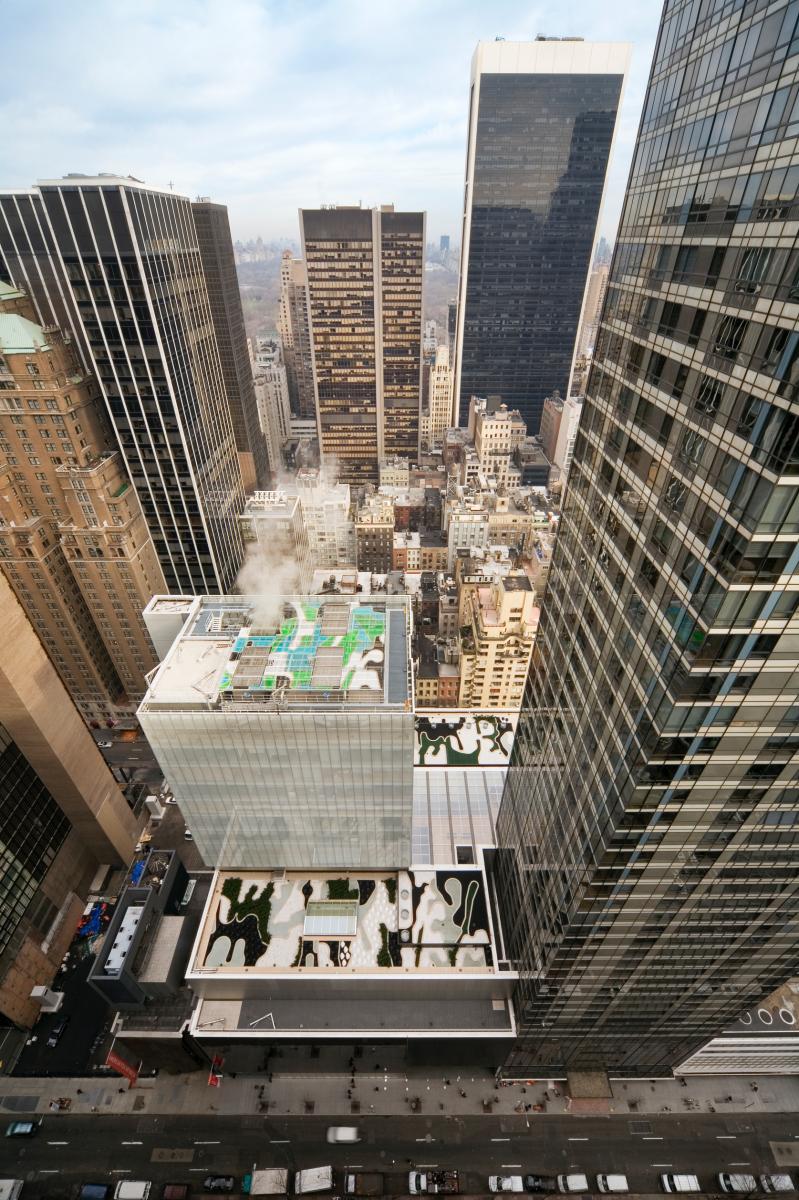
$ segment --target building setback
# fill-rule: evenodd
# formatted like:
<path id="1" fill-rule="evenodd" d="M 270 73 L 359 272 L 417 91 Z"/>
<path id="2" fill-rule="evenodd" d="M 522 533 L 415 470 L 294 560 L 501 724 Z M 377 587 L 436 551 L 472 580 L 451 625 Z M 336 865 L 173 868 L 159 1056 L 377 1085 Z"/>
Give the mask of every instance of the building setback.
<path id="1" fill-rule="evenodd" d="M 228 402 L 243 485 L 246 492 L 269 486 L 270 466 L 259 421 L 253 386 L 253 382 L 227 207 L 203 198 L 191 204 L 222 370 L 224 387 Z"/>
<path id="2" fill-rule="evenodd" d="M 145 691 L 145 676 L 157 662 L 141 613 L 152 595 L 163 586 L 163 576 L 135 494 L 126 475 L 120 452 L 108 447 L 109 436 L 95 380 L 83 370 L 71 345 L 53 327 L 46 333 L 36 321 L 31 299 L 19 290 L 0 282 L 0 565 L 82 714 L 89 721 L 132 716 Z"/>
<path id="3" fill-rule="evenodd" d="M 508 955 L 522 972 L 516 999 L 520 1036 L 509 1066 L 525 1076 L 550 1068 L 605 1067 L 631 1075 L 659 1074 L 675 1066 L 795 971 L 799 889 L 799 823 L 795 791 L 799 719 L 798 571 L 799 351 L 797 292 L 797 11 L 791 3 L 735 6 L 677 0 L 662 20 L 536 644 L 500 816 L 498 885 Z"/>
<path id="4" fill-rule="evenodd" d="M 423 213 L 397 213 L 388 205 L 380 209 L 340 208 L 301 210 L 300 218 L 307 275 L 316 405 L 322 461 L 333 461 L 343 482 L 354 484 L 377 483 L 379 460 L 397 455 L 415 460 L 418 454 L 422 364 L 422 294 L 425 218 Z"/>
<path id="5" fill-rule="evenodd" d="M 6 280 L 24 286 L 35 302 L 41 324 L 68 330 L 76 340 L 85 365 L 97 377 L 125 466 L 138 497 L 168 587 L 189 592 L 215 592 L 231 587 L 244 555 L 237 522 L 244 500 L 234 436 L 191 203 L 186 197 L 152 188 L 128 177 L 70 175 L 61 180 L 41 182 L 33 192 L 0 194 L 0 268 Z"/>
<path id="6" fill-rule="evenodd" d="M 50 985 L 74 934 L 92 878 L 100 864 L 126 865 L 133 852 L 139 825 L 4 576 L 0 572 L 0 609 L 3 614 L 3 635 L 0 639 L 0 841 L 3 847 L 4 902 L 0 911 L 0 1012 L 5 1021 L 24 1027 L 32 1026 L 41 1010 L 31 998 L 32 987 Z"/>
<path id="7" fill-rule="evenodd" d="M 479 42 L 472 63 L 454 390 L 454 423 L 466 424 L 470 396 L 499 393 L 510 409 L 520 409 L 530 433 L 537 434 L 544 398 L 556 389 L 567 396 L 576 340 L 629 51 L 627 45 L 583 42 L 579 39 L 539 39 L 531 43 L 503 41 Z"/>

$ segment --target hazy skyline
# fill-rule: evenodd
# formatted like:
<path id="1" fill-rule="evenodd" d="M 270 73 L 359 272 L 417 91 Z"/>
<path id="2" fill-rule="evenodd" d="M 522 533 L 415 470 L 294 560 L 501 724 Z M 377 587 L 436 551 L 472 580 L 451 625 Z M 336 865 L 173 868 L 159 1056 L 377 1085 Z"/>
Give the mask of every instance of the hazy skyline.
<path id="1" fill-rule="evenodd" d="M 470 61 L 478 39 L 528 39 L 539 33 L 632 42 L 633 56 L 600 231 L 612 237 L 618 219 L 661 7 L 651 1 L 619 10 L 578 0 L 570 6 L 467 0 L 390 5 L 380 0 L 314 0 L 290 4 L 266 0 L 110 0 L 99 9 L 85 0 L 67 6 L 52 0 L 8 0 L 4 10 L 5 84 L 0 104 L 5 130 L 0 186 L 21 188 L 71 172 L 113 172 L 228 204 L 234 238 L 298 238 L 297 209 L 335 203 L 393 203 L 402 209 L 427 209 L 429 241 L 446 232 L 459 241 Z"/>

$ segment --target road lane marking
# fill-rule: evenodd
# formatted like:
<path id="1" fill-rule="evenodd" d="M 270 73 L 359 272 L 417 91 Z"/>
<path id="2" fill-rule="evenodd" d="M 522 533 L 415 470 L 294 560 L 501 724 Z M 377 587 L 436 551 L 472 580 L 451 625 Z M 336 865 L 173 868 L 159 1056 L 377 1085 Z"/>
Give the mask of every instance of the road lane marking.
<path id="1" fill-rule="evenodd" d="M 510 1142 L 511 1138 L 491 1138 L 490 1141 L 495 1143 L 506 1142 Z"/>
<path id="2" fill-rule="evenodd" d="M 60 1172 L 56 1169 L 39 1169 L 39 1174 L 56 1174 Z"/>
<path id="3" fill-rule="evenodd" d="M 131 1169 L 112 1169 L 110 1173 L 131 1173 Z"/>
<path id="4" fill-rule="evenodd" d="M 584 1142 L 590 1139 L 587 1137 L 569 1137 L 568 1140 L 571 1141 L 577 1141 Z"/>
<path id="5" fill-rule="evenodd" d="M 643 1135 L 642 1140 L 649 1141 L 664 1140 L 663 1136 L 649 1135 L 644 1137 Z"/>
<path id="6" fill-rule="evenodd" d="M 123 1140 L 121 1144 L 124 1145 L 134 1146 L 138 1146 L 143 1145 L 143 1141 L 125 1141 Z"/>
<path id="7" fill-rule="evenodd" d="M 665 1163 L 652 1163 L 651 1166 L 657 1168 L 666 1167 L 670 1167 L 673 1165 L 670 1161 Z"/>
<path id="8" fill-rule="evenodd" d="M 290 1139 L 270 1139 L 270 1144 L 290 1144 Z"/>
<path id="9" fill-rule="evenodd" d="M 715 1135 L 717 1140 L 736 1140 L 736 1135 Z"/>
<path id="10" fill-rule="evenodd" d="M 749 1161 L 743 1161 L 741 1162 L 734 1162 L 729 1165 L 733 1166 L 748 1166 L 750 1165 Z"/>
<path id="11" fill-rule="evenodd" d="M 60 1146 L 68 1145 L 70 1143 L 67 1141 L 47 1141 L 47 1145 Z"/>
<path id="12" fill-rule="evenodd" d="M 506 1169 L 521 1168 L 521 1164 L 501 1164 L 501 1169 Z"/>
<path id="13" fill-rule="evenodd" d="M 219 1140 L 195 1140 L 193 1145 L 216 1145 L 221 1144 Z"/>

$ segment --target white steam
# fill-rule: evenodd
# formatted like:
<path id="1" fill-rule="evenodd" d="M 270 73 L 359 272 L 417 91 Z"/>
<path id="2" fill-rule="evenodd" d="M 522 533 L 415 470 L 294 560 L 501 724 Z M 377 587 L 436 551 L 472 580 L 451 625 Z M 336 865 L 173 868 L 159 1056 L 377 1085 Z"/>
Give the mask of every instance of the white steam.
<path id="1" fill-rule="evenodd" d="M 261 544 L 251 543 L 248 548 L 247 558 L 238 575 L 235 586 L 236 592 L 253 598 L 255 602 L 251 623 L 251 628 L 271 630 L 279 626 L 285 599 L 301 593 L 300 573 L 295 558 L 282 547 L 269 548 Z"/>

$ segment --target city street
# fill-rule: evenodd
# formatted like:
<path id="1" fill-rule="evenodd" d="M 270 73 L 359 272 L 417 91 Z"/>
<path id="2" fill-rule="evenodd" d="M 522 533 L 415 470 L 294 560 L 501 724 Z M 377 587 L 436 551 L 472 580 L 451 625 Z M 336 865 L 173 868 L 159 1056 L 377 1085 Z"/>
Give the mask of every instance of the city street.
<path id="1" fill-rule="evenodd" d="M 104 1116 L 46 1115 L 37 1138 L 15 1142 L 0 1138 L 0 1175 L 26 1179 L 26 1195 L 54 1194 L 79 1181 L 130 1178 L 192 1183 L 198 1191 L 202 1175 L 215 1171 L 239 1176 L 254 1166 L 284 1165 L 294 1169 L 329 1164 L 385 1171 L 387 1195 L 406 1195 L 408 1166 L 455 1166 L 463 1172 L 462 1192 L 487 1193 L 486 1175 L 496 1172 L 530 1172 L 548 1174 L 569 1171 L 626 1173 L 633 1192 L 656 1193 L 660 1171 L 696 1172 L 706 1190 L 715 1191 L 713 1173 L 724 1169 L 767 1173 L 778 1166 L 769 1143 L 799 1143 L 795 1117 L 789 1114 L 736 1118 L 718 1116 L 652 1117 L 644 1122 L 629 1118 L 530 1117 L 493 1117 L 404 1116 L 355 1118 L 363 1139 L 355 1146 L 326 1144 L 329 1119 L 312 1116 L 286 1118 L 205 1116 L 197 1117 Z"/>

